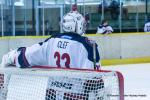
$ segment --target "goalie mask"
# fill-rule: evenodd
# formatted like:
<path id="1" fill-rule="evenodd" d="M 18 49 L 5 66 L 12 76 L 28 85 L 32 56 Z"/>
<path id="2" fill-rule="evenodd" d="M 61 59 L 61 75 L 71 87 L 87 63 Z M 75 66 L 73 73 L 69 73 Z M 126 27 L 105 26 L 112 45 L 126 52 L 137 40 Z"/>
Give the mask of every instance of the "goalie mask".
<path id="1" fill-rule="evenodd" d="M 62 27 L 65 32 L 74 32 L 81 35 L 85 33 L 86 24 L 85 20 L 83 16 L 77 12 L 70 12 L 66 14 L 63 18 Z"/>

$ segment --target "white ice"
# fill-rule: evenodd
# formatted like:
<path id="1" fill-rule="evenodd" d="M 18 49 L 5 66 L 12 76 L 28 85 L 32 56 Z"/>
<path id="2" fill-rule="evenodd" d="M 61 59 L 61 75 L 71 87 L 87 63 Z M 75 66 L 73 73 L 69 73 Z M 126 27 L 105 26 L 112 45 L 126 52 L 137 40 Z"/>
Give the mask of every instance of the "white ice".
<path id="1" fill-rule="evenodd" d="M 121 65 L 117 65 L 113 66 L 115 65 L 110 66 L 102 67 L 102 69 L 111 70 L 116 70 L 122 73 L 124 77 L 124 84 L 125 94 L 124 92 L 125 96 L 125 100 L 150 100 L 150 63 L 146 63 L 148 64 L 135 64 Z"/>

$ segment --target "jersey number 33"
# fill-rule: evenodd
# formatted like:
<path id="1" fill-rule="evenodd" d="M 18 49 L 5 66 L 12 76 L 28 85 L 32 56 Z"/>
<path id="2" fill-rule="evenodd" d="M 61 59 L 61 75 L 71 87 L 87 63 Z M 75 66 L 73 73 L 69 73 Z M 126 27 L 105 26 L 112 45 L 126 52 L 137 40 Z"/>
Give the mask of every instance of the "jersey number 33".
<path id="1" fill-rule="evenodd" d="M 54 58 L 56 59 L 56 63 L 57 67 L 63 67 L 70 68 L 70 57 L 68 53 L 64 53 L 61 55 L 60 53 L 56 51 L 54 54 Z M 61 66 L 61 61 L 65 61 L 65 65 L 64 63 L 65 66 Z"/>

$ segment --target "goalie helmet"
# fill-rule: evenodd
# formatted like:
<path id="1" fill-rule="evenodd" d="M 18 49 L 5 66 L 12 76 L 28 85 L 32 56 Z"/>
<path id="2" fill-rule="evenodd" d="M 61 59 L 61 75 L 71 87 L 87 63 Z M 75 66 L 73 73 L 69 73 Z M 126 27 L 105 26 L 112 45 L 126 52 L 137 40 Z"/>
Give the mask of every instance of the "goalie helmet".
<path id="1" fill-rule="evenodd" d="M 76 11 L 73 11 L 68 13 L 63 17 L 62 26 L 63 30 L 66 32 L 74 32 L 81 35 L 85 33 L 86 25 L 85 19 L 84 18 L 81 14 Z"/>

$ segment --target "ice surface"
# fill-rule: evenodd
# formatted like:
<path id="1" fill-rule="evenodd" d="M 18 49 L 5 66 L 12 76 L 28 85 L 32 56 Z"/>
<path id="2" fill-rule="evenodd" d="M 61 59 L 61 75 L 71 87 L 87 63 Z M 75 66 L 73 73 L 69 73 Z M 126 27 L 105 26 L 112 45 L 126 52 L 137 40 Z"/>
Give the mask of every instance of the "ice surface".
<path id="1" fill-rule="evenodd" d="M 125 100 L 150 100 L 150 63 L 146 63 L 148 64 L 135 64 L 121 65 L 117 65 L 113 66 L 115 65 L 110 66 L 102 67 L 102 69 L 112 70 L 116 70 L 122 73 L 124 77 L 125 95 Z"/>

